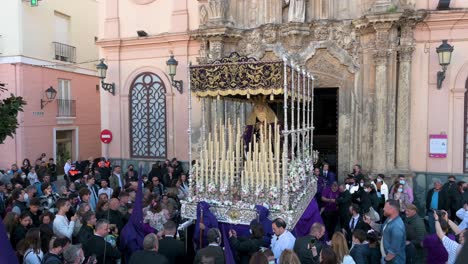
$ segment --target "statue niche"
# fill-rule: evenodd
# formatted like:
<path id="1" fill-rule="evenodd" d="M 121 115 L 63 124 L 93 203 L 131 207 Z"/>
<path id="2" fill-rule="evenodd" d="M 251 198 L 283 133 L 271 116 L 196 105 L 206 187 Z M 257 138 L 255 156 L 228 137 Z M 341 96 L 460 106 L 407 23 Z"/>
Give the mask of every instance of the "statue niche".
<path id="1" fill-rule="evenodd" d="M 292 22 L 303 23 L 305 22 L 306 8 L 306 0 L 284 0 L 285 2 L 285 6 L 289 6 L 288 13 L 287 22 Z"/>

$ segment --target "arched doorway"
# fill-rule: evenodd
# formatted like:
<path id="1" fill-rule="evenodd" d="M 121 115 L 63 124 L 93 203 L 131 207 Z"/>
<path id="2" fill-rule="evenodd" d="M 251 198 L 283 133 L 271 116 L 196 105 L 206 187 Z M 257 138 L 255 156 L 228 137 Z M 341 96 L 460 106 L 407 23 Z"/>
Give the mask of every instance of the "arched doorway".
<path id="1" fill-rule="evenodd" d="M 166 91 L 164 83 L 158 75 L 149 72 L 145 72 L 137 76 L 132 83 L 130 90 L 129 101 L 130 115 L 130 155 L 134 158 L 154 158 L 165 159 L 167 155 L 166 114 Z"/>

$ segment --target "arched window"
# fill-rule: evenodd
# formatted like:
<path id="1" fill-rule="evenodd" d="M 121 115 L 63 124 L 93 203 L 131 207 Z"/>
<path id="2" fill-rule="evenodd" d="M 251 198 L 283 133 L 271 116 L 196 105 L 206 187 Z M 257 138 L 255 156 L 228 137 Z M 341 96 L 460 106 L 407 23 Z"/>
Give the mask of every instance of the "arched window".
<path id="1" fill-rule="evenodd" d="M 141 74 L 136 77 L 131 86 L 129 99 L 130 115 L 130 131 L 131 143 L 130 141 L 131 156 L 135 158 L 166 158 L 167 153 L 166 150 L 166 107 L 165 86 L 159 76 L 153 73 L 146 72 Z"/>

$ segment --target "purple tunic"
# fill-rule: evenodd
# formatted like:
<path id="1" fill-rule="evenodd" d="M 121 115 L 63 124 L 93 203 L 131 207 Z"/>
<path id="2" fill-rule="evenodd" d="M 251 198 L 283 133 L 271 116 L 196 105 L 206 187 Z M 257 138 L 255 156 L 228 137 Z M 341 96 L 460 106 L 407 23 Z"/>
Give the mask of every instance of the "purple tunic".
<path id="1" fill-rule="evenodd" d="M 423 246 L 425 250 L 429 253 L 426 263 L 431 264 L 443 264 L 447 263 L 448 259 L 448 254 L 440 239 L 438 238 L 437 234 L 429 234 L 431 235 L 427 235 L 423 241 Z M 452 240 L 455 240 L 455 238 L 452 234 L 449 234 L 446 236 Z"/>
<path id="2" fill-rule="evenodd" d="M 331 187 L 326 187 L 323 191 L 321 196 L 330 199 L 337 199 L 339 195 L 339 193 L 338 188 L 336 192 L 334 192 L 332 191 Z M 328 202 L 323 202 L 324 207 L 326 212 L 334 212 L 338 210 L 336 203 Z"/>

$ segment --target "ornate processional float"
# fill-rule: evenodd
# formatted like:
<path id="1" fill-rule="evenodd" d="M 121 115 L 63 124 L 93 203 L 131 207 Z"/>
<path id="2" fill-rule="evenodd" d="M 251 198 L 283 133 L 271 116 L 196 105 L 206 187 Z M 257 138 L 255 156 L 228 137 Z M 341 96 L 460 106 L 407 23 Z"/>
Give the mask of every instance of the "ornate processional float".
<path id="1" fill-rule="evenodd" d="M 233 52 L 229 57 L 206 64 L 189 67 L 189 159 L 192 160 L 192 138 L 191 93 L 195 94 L 202 102 L 202 118 L 196 165 L 190 168 L 189 197 L 182 205 L 182 216 L 188 218 L 195 219 L 197 202 L 204 201 L 211 204 L 211 210 L 221 222 L 237 224 L 249 224 L 251 220 L 257 217 L 254 207 L 257 204 L 269 205 L 271 218 L 282 217 L 288 222 L 288 228 L 293 228 L 313 198 L 316 192 L 316 179 L 312 176 L 313 166 L 318 157 L 318 152 L 313 151 L 313 104 L 314 86 L 312 74 L 284 59 L 280 61 L 258 61 L 254 58 L 242 57 Z M 214 119 L 208 127 L 206 100 L 229 102 L 248 106 L 250 113 L 243 112 L 237 116 L 218 118 L 217 109 L 212 109 Z"/>

